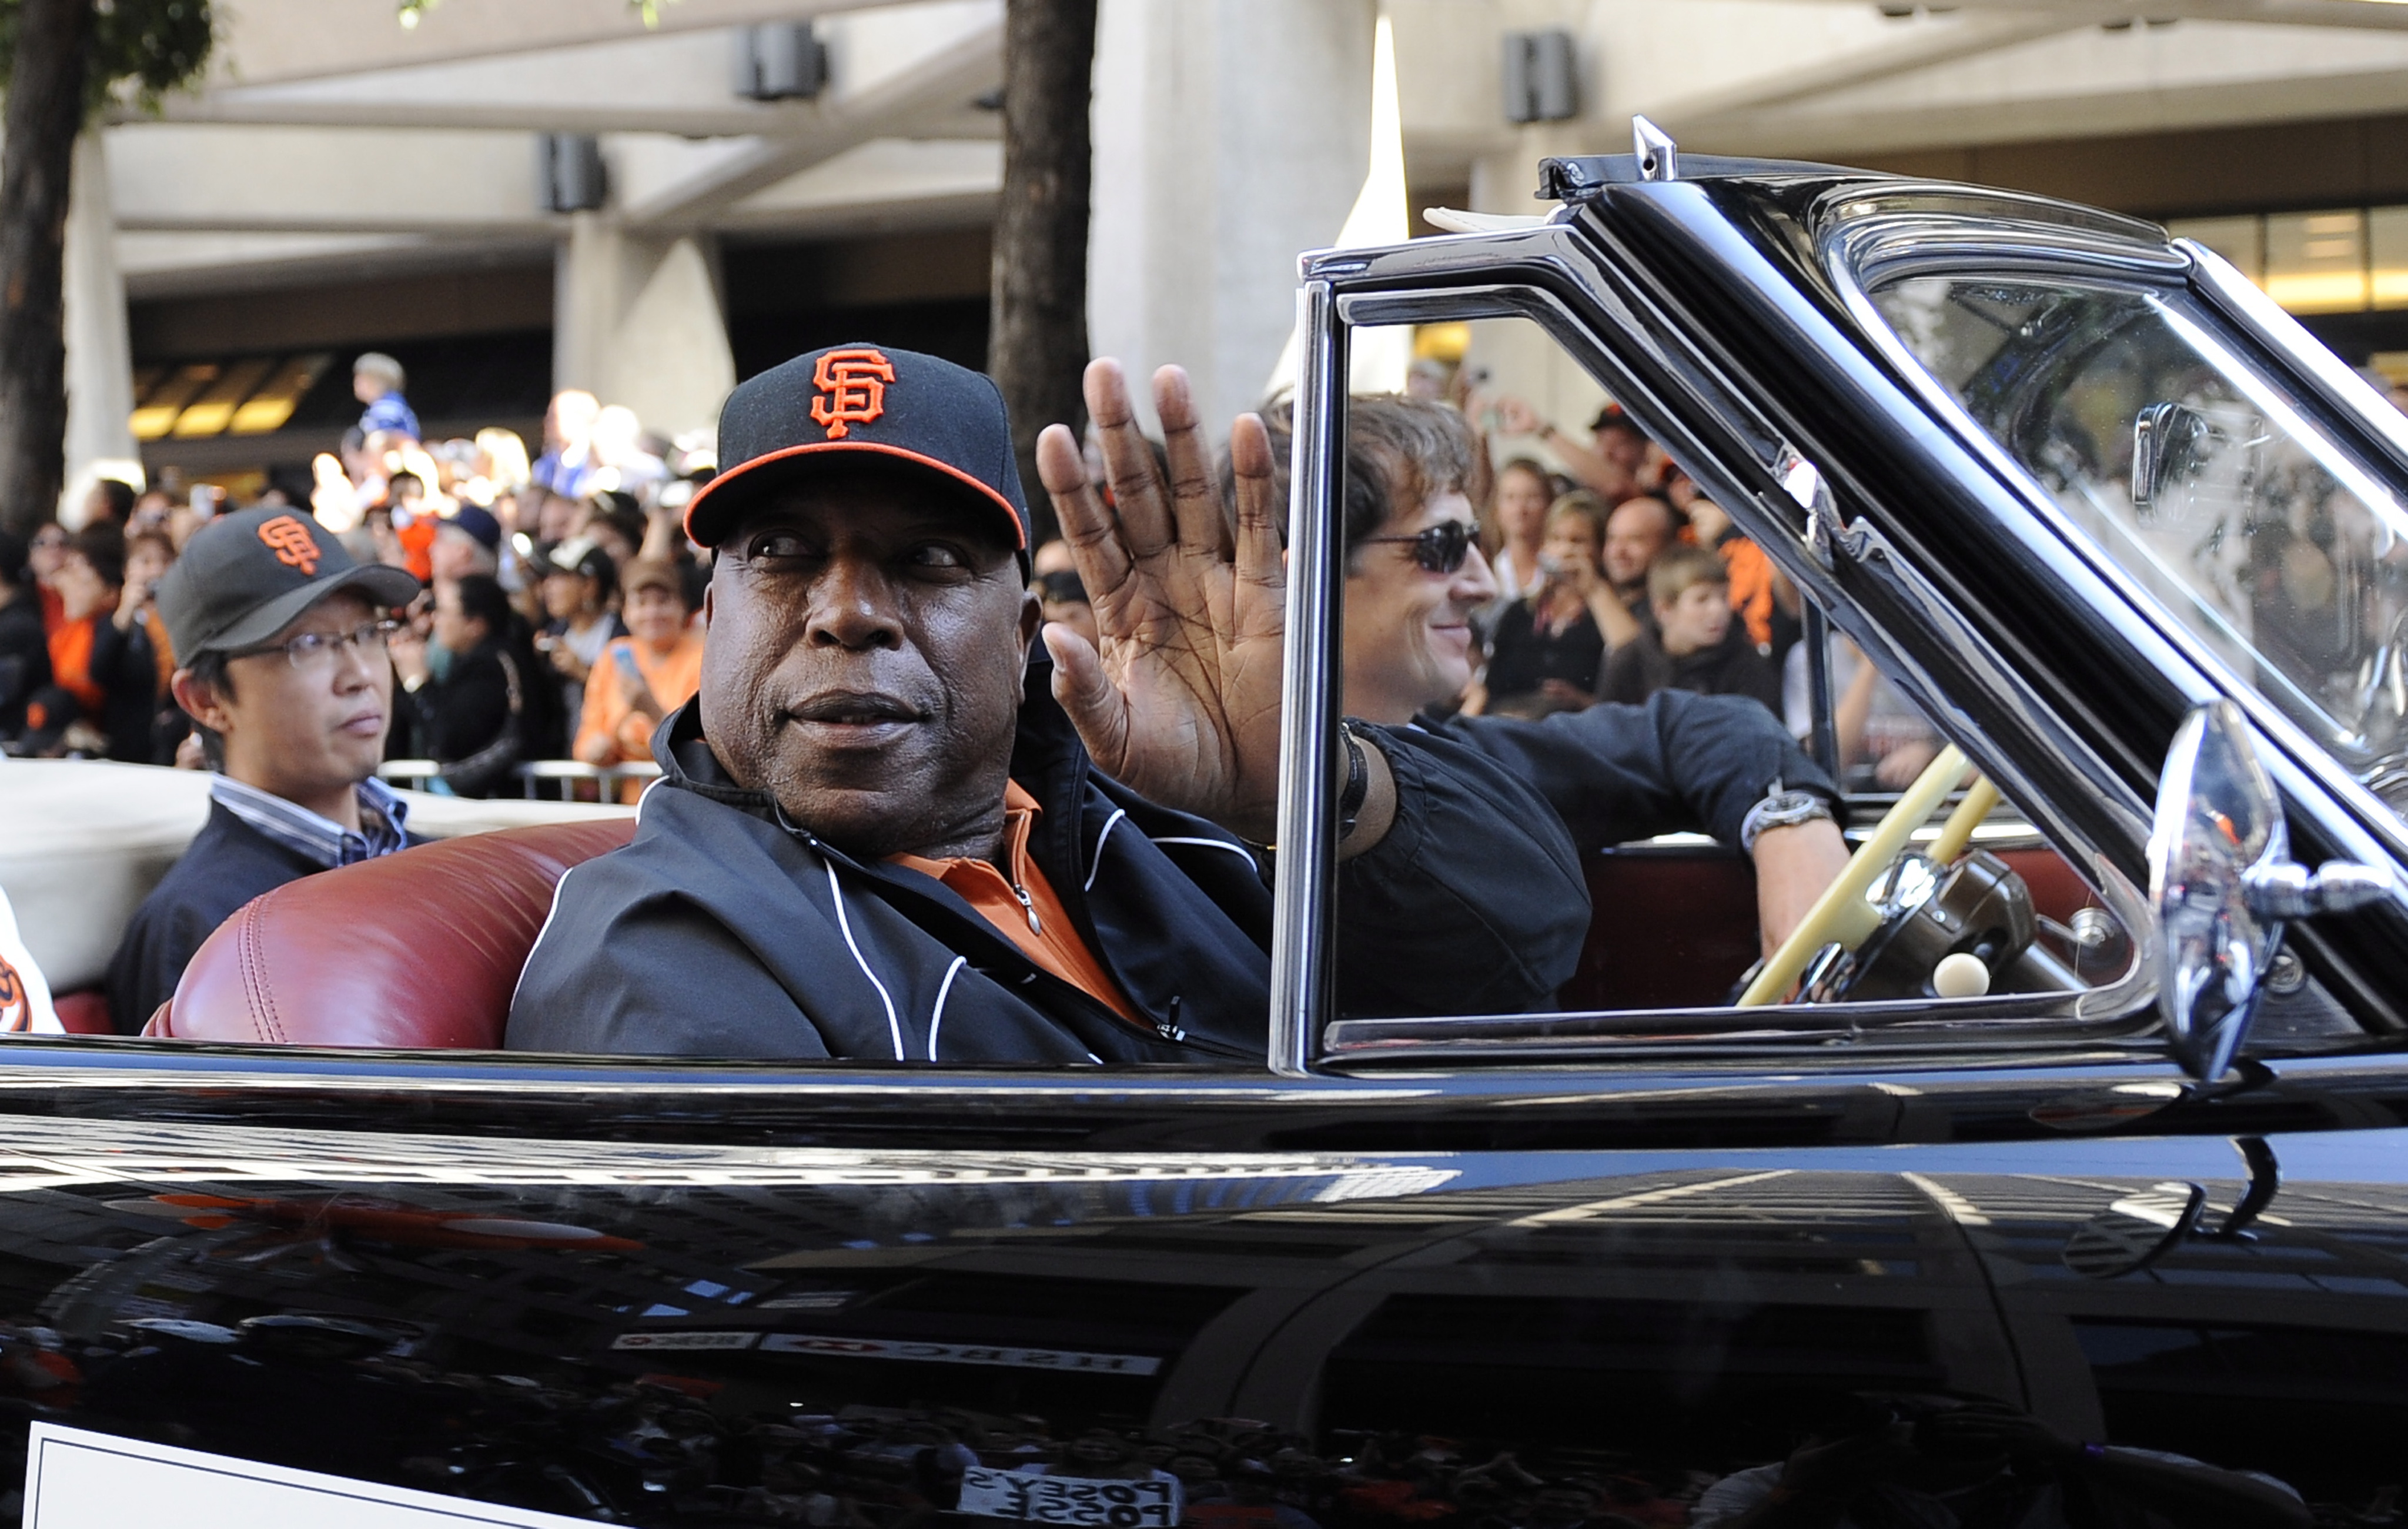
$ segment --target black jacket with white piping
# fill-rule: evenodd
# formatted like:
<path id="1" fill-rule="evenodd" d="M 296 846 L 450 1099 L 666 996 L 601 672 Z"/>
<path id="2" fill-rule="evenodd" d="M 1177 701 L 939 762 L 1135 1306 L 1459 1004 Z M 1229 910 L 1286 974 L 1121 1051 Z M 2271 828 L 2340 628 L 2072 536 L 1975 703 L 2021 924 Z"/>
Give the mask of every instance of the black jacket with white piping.
<path id="1" fill-rule="evenodd" d="M 1137 1026 L 1039 967 L 941 882 L 902 866 L 855 861 L 785 818 L 769 797 L 735 786 L 712 757 L 692 702 L 665 723 L 653 745 L 666 775 L 644 798 L 633 843 L 570 871 L 522 976 L 507 1031 L 511 1049 L 552 1052 L 924 1061 L 1162 1061 L 1258 1066 L 1265 1058 L 1271 900 L 1266 869 L 1241 841 L 1203 819 L 1152 804 L 1096 771 L 1052 694 L 1041 656 L 1031 671 L 1010 773 L 1043 806 L 1028 847 L 1095 954 L 1147 1023 Z M 1398 785 L 1398 817 L 1383 843 L 1340 868 L 1340 1008 L 1391 1017 L 1544 1009 L 1575 965 L 1589 918 L 1586 889 L 1569 840 L 1538 797 L 1473 750 L 1416 729 L 1377 729 Z"/>

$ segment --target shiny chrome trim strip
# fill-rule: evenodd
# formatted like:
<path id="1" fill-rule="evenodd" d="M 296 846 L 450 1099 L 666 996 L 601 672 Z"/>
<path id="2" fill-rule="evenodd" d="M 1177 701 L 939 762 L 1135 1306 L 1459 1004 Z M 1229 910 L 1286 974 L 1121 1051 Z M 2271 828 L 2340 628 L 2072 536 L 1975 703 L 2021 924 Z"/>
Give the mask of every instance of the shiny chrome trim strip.
<path id="1" fill-rule="evenodd" d="M 1355 1066 L 1410 1060 L 1424 1062 L 1501 1055 L 1528 1060 L 1537 1055 L 1597 1059 L 1602 1052 L 1650 1057 L 1689 1048 L 1733 1046 L 1822 1046 L 1840 1037 L 1860 1051 L 1941 1042 L 1961 1045 L 1964 1034 L 1979 1031 L 1985 1043 L 2038 1046 L 2080 1042 L 2098 1044 L 2150 1033 L 2157 1021 L 2151 1008 L 2130 1009 L 2114 1021 L 2071 1019 L 2043 994 L 2019 994 L 1949 1001 L 1945 1017 L 1936 1016 L 1937 999 L 1736 1009 L 1724 1006 L 1538 1015 L 1340 1020 L 1329 1025 L 1330 1052 Z"/>
<path id="2" fill-rule="evenodd" d="M 1331 909 L 1336 859 L 1335 754 L 1338 720 L 1333 655 L 1343 599 L 1333 427 L 1342 428 L 1349 376 L 1346 336 L 1328 281 L 1308 279 L 1297 292 L 1298 374 L 1292 448 L 1279 800 L 1277 817 L 1278 868 L 1274 890 L 1268 1067 L 1276 1076 L 1301 1077 L 1311 1074 L 1321 1016 L 1328 1012 L 1334 986 Z"/>
<path id="3" fill-rule="evenodd" d="M 2042 486 L 1918 360 L 1876 310 L 1856 274 L 1849 228 L 1827 230 L 1818 239 L 1821 263 L 1863 337 L 1953 436 L 2029 510 L 2115 604 L 2094 603 L 2143 646 L 2165 651 L 2157 665 L 2194 704 L 2227 697 L 2241 705 L 2261 735 L 2275 745 L 2276 757 L 2268 761 L 2294 811 L 2304 811 L 2344 856 L 2363 861 L 2408 861 L 2408 826 L 2335 759 L 2142 591 L 2114 559 L 2074 526 Z M 2099 281 L 2112 276 L 2065 259 L 2047 261 L 2029 249 L 2000 249 L 2001 263 L 2018 270 Z M 2285 353 L 2298 350 L 2305 331 L 2276 309 L 2282 323 L 2259 337 Z M 2218 258 L 2186 240 L 2185 252 L 2194 272 Z M 1913 267 L 1902 261 L 1884 268 L 1885 281 L 1909 275 Z M 2287 347 L 2275 347 L 2272 332 L 2286 327 L 2297 332 Z M 2002 241 L 2017 235 L 2012 227 L 2000 231 Z"/>
<path id="4" fill-rule="evenodd" d="M 2389 450 L 2397 465 L 2408 471 L 2408 418 L 2220 255 L 2190 239 L 2178 239 L 2174 245 L 2189 256 L 2197 287 L 2212 306 L 2299 370 L 2325 397 Z"/>

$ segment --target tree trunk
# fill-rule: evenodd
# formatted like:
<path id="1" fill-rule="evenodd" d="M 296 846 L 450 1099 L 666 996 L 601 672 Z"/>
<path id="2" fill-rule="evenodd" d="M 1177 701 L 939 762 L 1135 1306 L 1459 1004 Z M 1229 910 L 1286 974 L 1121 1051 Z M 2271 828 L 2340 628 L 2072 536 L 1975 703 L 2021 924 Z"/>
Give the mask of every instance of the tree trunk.
<path id="1" fill-rule="evenodd" d="M 1092 163 L 1090 116 L 1097 0 L 1007 0 L 1004 48 L 1004 172 L 993 252 L 991 332 L 988 367 L 1010 411 L 1014 445 L 1039 541 L 1056 533 L 1055 522 L 1034 468 L 1034 440 L 1045 426 L 1059 422 L 1081 433 L 1085 426 L 1081 376 L 1089 358 L 1086 305 Z"/>
<path id="2" fill-rule="evenodd" d="M 62 488 L 66 412 L 64 335 L 64 246 L 74 144 L 82 122 L 93 28 L 92 0 L 22 0 L 14 65 L 7 84 L 4 148 L 0 148 L 0 526 L 22 535 L 55 512 Z"/>

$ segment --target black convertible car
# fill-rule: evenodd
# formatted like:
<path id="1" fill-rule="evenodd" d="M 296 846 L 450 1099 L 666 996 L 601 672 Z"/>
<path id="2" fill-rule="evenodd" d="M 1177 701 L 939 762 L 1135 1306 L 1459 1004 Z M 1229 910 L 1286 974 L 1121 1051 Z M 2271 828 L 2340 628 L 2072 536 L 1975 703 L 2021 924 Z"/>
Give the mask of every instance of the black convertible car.
<path id="1" fill-rule="evenodd" d="M 2408 422 L 2214 254 L 2134 220 L 2014 194 L 1795 164 L 1684 158 L 1642 123 L 1635 154 L 1549 162 L 1555 217 L 1306 258 L 1271 1050 L 1259 1070 L 1013 1070 L 616 1061 L 486 1053 L 523 946 L 475 952 L 371 875 L 478 875 L 479 906 L 535 924 L 559 867 L 624 834 L 609 826 L 491 834 L 327 875 L 249 931 L 255 1039 L 197 1022 L 174 1039 L 16 1041 L 0 1062 L 0 1394 L 28 1450 L 22 1514 L 44 1529 L 143 1522 L 804 1524 L 874 1529 L 995 1519 L 1134 1529 L 1576 1529 L 1580 1525 L 2399 1524 L 2408 1450 Z M 1593 956 L 1550 1014 L 1398 1017 L 1331 1010 L 1337 481 L 1355 330 L 1446 321 L 1512 327 L 1617 399 L 1803 592 L 1810 732 L 1840 751 L 1842 663 L 1860 654 L 1949 749 L 1902 793 L 1852 799 L 1856 864 L 1797 936 L 1758 968 L 1747 860 L 1677 835 L 1596 857 Z M 306 971 L 310 917 L 389 924 L 393 946 Z"/>

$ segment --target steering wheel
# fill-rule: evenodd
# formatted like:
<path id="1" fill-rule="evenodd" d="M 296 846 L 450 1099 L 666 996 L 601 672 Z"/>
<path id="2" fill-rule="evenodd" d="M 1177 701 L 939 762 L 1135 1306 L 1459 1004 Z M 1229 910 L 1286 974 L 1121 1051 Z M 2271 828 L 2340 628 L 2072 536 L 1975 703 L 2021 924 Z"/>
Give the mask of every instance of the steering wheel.
<path id="1" fill-rule="evenodd" d="M 1914 829 L 1928 818 L 1968 767 L 1964 754 L 1953 744 L 1944 748 L 1893 806 L 1794 930 L 1758 970 L 1736 1003 L 1743 1007 L 1776 1003 L 1787 995 L 1817 951 L 1836 941 L 1853 951 L 1880 927 L 1880 915 L 1864 894 L 1906 849 Z M 1931 858 L 1945 865 L 1962 854 L 1973 828 L 2000 798 L 1985 778 L 1977 777 L 1963 801 L 1950 816 L 1931 848 Z"/>

